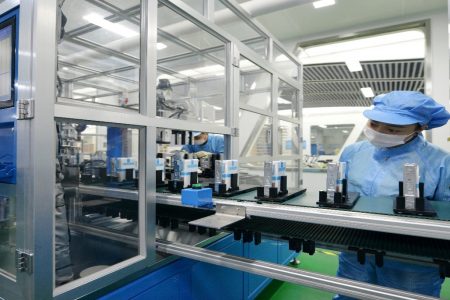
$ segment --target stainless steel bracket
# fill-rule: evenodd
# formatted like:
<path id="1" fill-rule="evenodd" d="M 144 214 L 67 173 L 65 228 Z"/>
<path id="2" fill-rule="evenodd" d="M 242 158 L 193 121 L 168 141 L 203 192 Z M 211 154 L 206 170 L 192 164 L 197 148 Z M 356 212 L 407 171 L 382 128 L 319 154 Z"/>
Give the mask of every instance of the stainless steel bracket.
<path id="1" fill-rule="evenodd" d="M 19 120 L 32 119 L 34 118 L 34 99 L 22 99 L 17 101 L 17 119 Z"/>
<path id="2" fill-rule="evenodd" d="M 246 215 L 246 208 L 242 206 L 234 205 L 217 204 L 216 209 L 216 214 L 203 218 L 189 222 L 189 226 L 190 225 L 198 226 L 208 228 L 220 229 L 244 219 L 245 219 Z"/>
<path id="3" fill-rule="evenodd" d="M 16 249 L 16 268 L 18 272 L 27 272 L 28 274 L 32 274 L 33 272 L 33 259 L 34 255 L 31 251 L 20 249 Z"/>

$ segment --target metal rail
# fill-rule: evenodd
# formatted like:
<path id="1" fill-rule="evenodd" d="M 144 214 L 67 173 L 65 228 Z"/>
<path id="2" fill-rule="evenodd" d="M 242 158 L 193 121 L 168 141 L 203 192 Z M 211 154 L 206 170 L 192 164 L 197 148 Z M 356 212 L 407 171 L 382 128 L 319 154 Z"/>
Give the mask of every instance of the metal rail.
<path id="1" fill-rule="evenodd" d="M 256 216 L 277 219 L 336 226 L 391 233 L 450 240 L 450 222 L 446 221 L 411 218 L 360 212 L 321 209 L 321 208 L 295 206 L 289 205 L 265 204 L 259 204 L 255 202 L 236 202 L 235 200 L 213 199 L 215 204 L 237 205 L 246 207 L 247 217 Z M 157 193 L 157 203 L 173 205 L 181 205 L 180 195 L 164 194 Z"/>
<path id="2" fill-rule="evenodd" d="M 331 210 L 309 207 L 304 207 L 288 205 L 266 204 L 258 204 L 255 202 L 238 202 L 234 200 L 217 199 L 213 199 L 215 204 L 235 205 L 244 206 L 246 210 L 247 217 L 257 216 L 282 220 L 286 220 L 344 227 L 398 234 L 450 240 L 450 222 L 446 221 L 432 220 L 423 220 L 415 218 L 411 218 L 369 213 Z M 91 194 L 101 196 L 135 200 L 139 199 L 137 191 L 135 191 L 82 185 L 79 191 L 80 193 Z M 156 203 L 178 206 L 182 206 L 179 195 L 163 193 L 156 193 Z"/>
<path id="3" fill-rule="evenodd" d="M 253 260 L 227 254 L 222 252 L 218 252 L 196 247 L 181 244 L 162 241 L 157 241 L 156 246 L 157 250 L 165 253 L 179 256 L 199 261 L 226 267 L 275 279 L 319 289 L 330 292 L 361 299 L 372 300 L 437 300 L 438 298 L 407 292 L 396 289 L 388 288 L 362 282 L 335 277 L 297 269 L 285 266 L 257 260 Z"/>

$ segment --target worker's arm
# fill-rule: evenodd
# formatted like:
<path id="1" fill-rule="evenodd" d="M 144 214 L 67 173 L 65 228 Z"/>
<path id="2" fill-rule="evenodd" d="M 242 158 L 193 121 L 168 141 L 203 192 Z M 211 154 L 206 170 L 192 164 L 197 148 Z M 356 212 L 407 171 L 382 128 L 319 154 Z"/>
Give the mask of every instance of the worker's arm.
<path id="1" fill-rule="evenodd" d="M 445 201 L 450 201 L 450 155 L 447 155 L 443 160 L 442 165 L 441 163 L 440 169 L 439 176 L 440 174 L 438 186 L 435 193 L 434 200 Z"/>
<path id="2" fill-rule="evenodd" d="M 184 145 L 181 149 L 181 151 L 185 151 L 189 153 L 193 153 L 194 152 L 193 147 L 192 145 Z"/>

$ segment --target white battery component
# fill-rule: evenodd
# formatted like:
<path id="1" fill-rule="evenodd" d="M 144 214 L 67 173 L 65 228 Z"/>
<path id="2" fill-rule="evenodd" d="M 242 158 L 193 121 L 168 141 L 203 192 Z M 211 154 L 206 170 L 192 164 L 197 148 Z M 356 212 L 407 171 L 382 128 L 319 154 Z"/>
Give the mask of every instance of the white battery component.
<path id="1" fill-rule="evenodd" d="M 269 188 L 272 187 L 272 162 L 269 161 L 264 163 L 264 195 L 267 196 L 269 195 Z"/>
<path id="2" fill-rule="evenodd" d="M 163 158 L 156 158 L 155 166 L 156 170 L 157 171 L 162 171 L 160 181 L 164 181 L 165 175 L 165 159 Z"/>
<path id="3" fill-rule="evenodd" d="M 403 173 L 403 187 L 405 199 L 405 209 L 414 210 L 415 208 L 415 200 L 419 195 L 419 182 L 420 178 L 419 173 L 419 166 L 414 163 L 408 163 L 404 164 Z"/>
<path id="4" fill-rule="evenodd" d="M 238 172 L 238 161 L 236 160 L 216 160 L 215 167 L 215 190 L 218 191 L 219 189 L 218 185 L 222 183 L 226 185 L 226 190 L 227 190 L 231 188 L 231 175 L 233 174 L 237 174 Z"/>
<path id="5" fill-rule="evenodd" d="M 286 172 L 286 162 L 284 161 L 273 161 L 269 162 L 265 162 L 264 167 L 264 195 L 268 196 L 269 194 L 269 188 L 272 187 L 280 188 L 281 176 L 285 176 Z"/>
<path id="6" fill-rule="evenodd" d="M 136 161 L 131 157 L 116 157 L 118 158 L 113 158 L 111 161 L 113 173 L 113 175 L 117 177 L 119 182 L 123 182 L 126 178 L 126 170 L 131 169 L 133 170 L 133 179 L 134 177 L 134 171 L 136 168 Z"/>
<path id="7" fill-rule="evenodd" d="M 326 183 L 327 199 L 332 201 L 334 197 L 334 193 L 336 192 L 336 187 L 339 174 L 339 163 L 328 163 L 327 168 L 327 178 Z"/>
<path id="8" fill-rule="evenodd" d="M 345 162 L 341 162 L 337 164 L 339 165 L 338 177 L 336 183 L 336 192 L 343 192 L 343 179 L 347 178 L 346 177 L 346 166 L 347 166 Z"/>
<path id="9" fill-rule="evenodd" d="M 184 182 L 183 187 L 188 187 L 191 183 L 191 173 L 196 172 L 198 172 L 198 159 L 184 159 L 183 161 L 182 159 L 181 172 L 181 180 Z"/>

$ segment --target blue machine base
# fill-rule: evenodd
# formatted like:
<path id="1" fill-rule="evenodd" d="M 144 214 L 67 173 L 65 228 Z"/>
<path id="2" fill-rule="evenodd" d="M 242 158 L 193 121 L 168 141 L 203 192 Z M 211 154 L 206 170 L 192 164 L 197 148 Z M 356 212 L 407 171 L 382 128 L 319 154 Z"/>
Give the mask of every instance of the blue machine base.
<path id="1" fill-rule="evenodd" d="M 173 300 L 200 299 L 222 299 L 226 300 L 253 299 L 270 283 L 272 279 L 211 264 L 203 263 L 187 259 L 179 259 L 123 287 L 100 298 L 104 300 L 129 299 L 169 299 Z M 244 244 L 239 241 L 234 241 L 233 236 L 230 235 L 208 246 L 209 249 L 233 255 L 281 264 L 286 264 L 298 254 L 289 250 L 288 242 L 280 240 L 263 239 L 261 244 L 257 246 L 253 244 Z"/>

